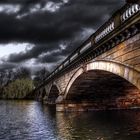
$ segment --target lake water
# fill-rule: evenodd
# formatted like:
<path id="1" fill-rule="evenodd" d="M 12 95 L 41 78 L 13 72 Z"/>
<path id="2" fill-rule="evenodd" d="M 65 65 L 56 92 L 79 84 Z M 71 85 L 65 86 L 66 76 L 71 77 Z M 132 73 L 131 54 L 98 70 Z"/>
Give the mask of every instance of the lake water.
<path id="1" fill-rule="evenodd" d="M 112 111 L 108 111 L 84 112 L 77 112 L 69 113 L 55 112 L 54 108 L 49 108 L 44 106 L 40 103 L 33 101 L 0 101 L 0 139 L 3 140 L 140 140 L 140 110 L 132 110 Z"/>

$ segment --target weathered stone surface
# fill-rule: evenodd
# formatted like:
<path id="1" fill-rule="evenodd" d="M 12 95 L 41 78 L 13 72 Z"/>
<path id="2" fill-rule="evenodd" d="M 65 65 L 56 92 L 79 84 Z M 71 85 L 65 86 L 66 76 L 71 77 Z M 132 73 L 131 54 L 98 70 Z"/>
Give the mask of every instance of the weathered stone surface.
<path id="1" fill-rule="evenodd" d="M 50 103 L 54 102 L 58 103 L 57 108 L 58 111 L 74 110 L 83 111 L 87 110 L 110 109 L 115 109 L 117 108 L 122 109 L 140 107 L 140 34 L 138 34 L 133 37 L 127 40 L 108 51 L 99 56 L 94 59 L 89 61 L 89 62 L 79 66 L 72 70 L 68 71 L 50 83 L 46 85 L 46 94 L 45 98 L 46 102 L 52 104 Z M 54 86 L 52 85 L 56 85 L 57 91 L 52 89 Z M 80 103 L 84 101 L 85 103 Z"/>

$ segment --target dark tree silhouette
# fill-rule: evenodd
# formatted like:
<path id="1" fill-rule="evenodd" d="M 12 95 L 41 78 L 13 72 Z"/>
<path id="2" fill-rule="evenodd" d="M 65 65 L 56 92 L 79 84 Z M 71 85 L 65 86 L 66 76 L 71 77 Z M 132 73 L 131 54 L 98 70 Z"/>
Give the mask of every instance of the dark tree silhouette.
<path id="1" fill-rule="evenodd" d="M 31 73 L 30 69 L 29 69 L 25 67 L 21 67 L 16 70 L 15 79 L 20 79 L 27 78 L 31 78 Z"/>
<path id="2" fill-rule="evenodd" d="M 49 72 L 46 68 L 42 68 L 42 69 L 38 71 L 35 73 L 34 82 L 35 87 L 37 87 L 42 83 L 44 82 L 42 81 L 46 81 L 45 80 L 49 74 Z"/>

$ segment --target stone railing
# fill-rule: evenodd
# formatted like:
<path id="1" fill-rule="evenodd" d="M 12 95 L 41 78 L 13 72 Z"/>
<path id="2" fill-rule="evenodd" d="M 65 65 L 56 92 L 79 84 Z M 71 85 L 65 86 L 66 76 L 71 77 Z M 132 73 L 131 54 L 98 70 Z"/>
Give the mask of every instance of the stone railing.
<path id="1" fill-rule="evenodd" d="M 115 21 L 112 22 L 100 33 L 95 37 L 95 43 L 96 43 L 108 34 L 112 31 L 113 31 L 115 27 L 114 24 L 115 26 L 114 22 Z"/>
<path id="2" fill-rule="evenodd" d="M 140 11 L 140 5 L 138 4 L 135 4 L 131 5 L 126 5 L 116 13 L 102 26 L 90 37 L 86 43 L 78 48 L 63 62 L 51 73 L 47 79 L 45 79 L 46 81 L 51 78 L 59 72 L 63 70 L 64 69 L 76 59 L 78 58 L 78 56 L 84 53 L 89 49 L 94 46 L 101 41 L 112 32 L 119 26 L 125 22 L 134 15 Z"/>
<path id="3" fill-rule="evenodd" d="M 121 17 L 122 22 L 126 22 L 125 21 L 136 13 L 140 11 L 140 5 L 136 4 L 132 5 L 121 15 Z"/>

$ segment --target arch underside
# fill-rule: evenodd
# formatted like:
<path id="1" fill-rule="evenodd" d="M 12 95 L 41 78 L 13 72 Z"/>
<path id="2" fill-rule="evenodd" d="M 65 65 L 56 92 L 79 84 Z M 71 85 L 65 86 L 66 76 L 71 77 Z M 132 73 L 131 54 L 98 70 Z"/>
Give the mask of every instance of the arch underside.
<path id="1" fill-rule="evenodd" d="M 85 72 L 78 76 L 72 84 L 67 94 L 65 101 L 67 103 L 80 104 L 87 103 L 91 106 L 96 109 L 104 109 L 123 108 L 127 108 L 140 107 L 140 92 L 138 88 L 131 83 L 125 79 L 113 73 L 102 70 L 91 70 L 86 72 Z"/>
<path id="2" fill-rule="evenodd" d="M 48 96 L 48 104 L 55 104 L 56 103 L 56 99 L 57 99 L 59 95 L 59 91 L 56 85 L 52 85 L 51 90 L 50 88 L 50 92 Z"/>
<path id="3" fill-rule="evenodd" d="M 41 98 L 44 99 L 46 95 L 46 91 L 44 87 L 41 92 Z"/>

